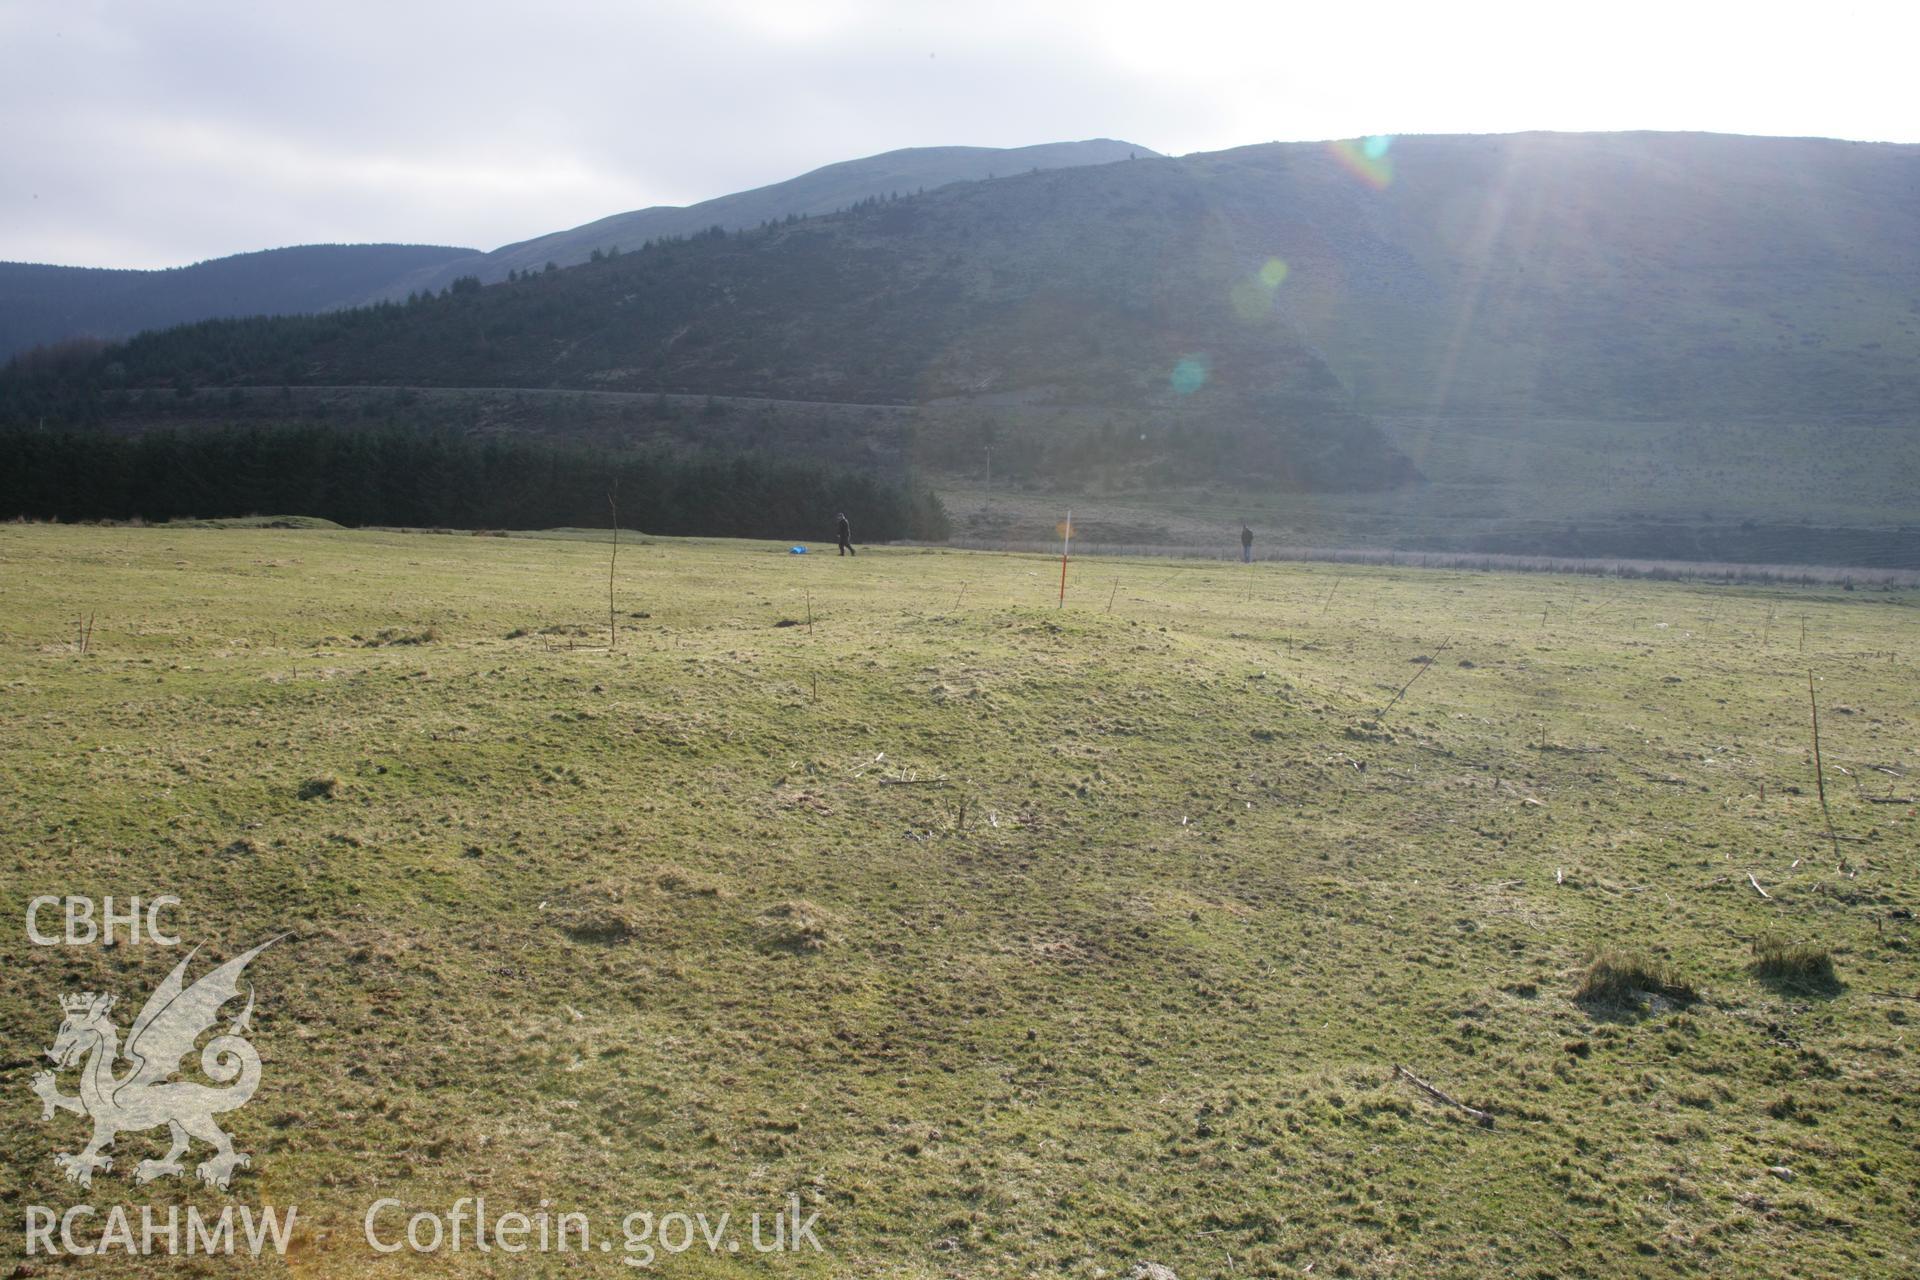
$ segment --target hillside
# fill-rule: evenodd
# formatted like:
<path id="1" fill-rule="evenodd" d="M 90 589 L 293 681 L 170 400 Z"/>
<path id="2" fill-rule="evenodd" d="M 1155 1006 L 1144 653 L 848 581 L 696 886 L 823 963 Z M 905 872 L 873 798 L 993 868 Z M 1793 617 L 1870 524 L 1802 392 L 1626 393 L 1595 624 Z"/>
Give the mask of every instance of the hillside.
<path id="1" fill-rule="evenodd" d="M 1143 160 L 1076 170 L 1045 171 L 862 205 L 847 214 L 665 243 L 576 268 L 346 313 L 255 322 L 216 322 L 142 336 L 105 356 L 92 373 L 102 386 L 312 384 L 564 387 L 891 405 L 1003 398 L 1019 401 L 950 425 L 930 463 L 996 448 L 1005 474 L 1131 484 L 1165 479 L 1264 484 L 1281 489 L 1373 489 L 1405 480 L 1412 472 L 1372 426 L 1347 410 L 1345 394 L 1319 357 L 1278 313 L 1220 324 L 1215 314 L 1238 274 L 1219 219 L 1179 163 Z"/>
<path id="2" fill-rule="evenodd" d="M 1903 417 L 1920 412 L 1920 147 L 1823 140 L 1637 133 L 1398 139 L 1375 163 L 1342 149 L 1269 145 L 1186 159 L 1195 186 L 1213 192 L 1247 244 L 1265 246 L 1293 268 L 1276 302 L 1324 352 L 1363 410 L 1456 417 L 1556 413 L 1587 417 Z"/>
<path id="3" fill-rule="evenodd" d="M 71 338 L 120 339 L 140 331 L 208 318 L 317 312 L 354 305 L 396 276 L 470 256 L 473 250 L 449 247 L 383 244 L 375 245 L 309 245 L 240 254 L 167 270 L 117 270 L 0 262 L 0 359 L 38 345 Z"/>
<path id="4" fill-rule="evenodd" d="M 689 236 L 719 226 L 731 232 L 788 218 L 833 213 L 874 197 L 904 195 L 964 181 L 976 181 L 1039 170 L 1103 164 L 1159 154 L 1136 144 L 1107 138 L 1010 148 L 949 146 L 903 149 L 825 166 L 786 181 L 685 206 L 659 206 L 617 214 L 574 228 L 502 247 L 492 252 L 420 269 L 368 299 L 399 299 L 416 290 L 443 288 L 462 275 L 474 275 L 487 284 L 505 280 L 511 271 L 541 271 L 549 261 L 565 267 L 588 261 L 595 250 L 635 250 L 650 240 Z"/>
<path id="5" fill-rule="evenodd" d="M 595 250 L 638 248 L 647 239 L 688 235 L 718 225 L 732 231 L 788 216 L 830 213 L 866 199 L 1038 169 L 1107 163 L 1157 152 L 1109 138 L 1014 148 L 958 147 L 911 148 L 829 165 L 793 179 L 683 207 L 660 206 L 629 212 L 486 252 L 468 248 L 395 245 L 309 245 L 242 254 L 173 269 L 146 272 L 0 262 L 0 359 L 38 345 L 75 337 L 119 339 L 140 331 L 210 318 L 317 313 L 443 288 L 464 275 L 495 283 L 514 271 L 587 262 Z"/>
<path id="6" fill-rule="evenodd" d="M 917 401 L 1046 387 L 1074 402 L 1132 401 L 1167 371 L 1131 357 L 1175 351 L 1224 367 L 1284 328 L 1314 346 L 1357 410 L 1393 414 L 1756 419 L 1792 415 L 1900 417 L 1920 410 L 1920 147 L 1701 135 L 1534 135 L 1399 139 L 1375 161 L 1341 148 L 1298 143 L 1033 173 L 939 190 L 734 240 L 662 250 L 540 284 L 381 320 L 307 330 L 321 340 L 297 381 L 582 385 L 845 400 Z M 279 380 L 280 369 L 247 368 L 241 381 Z"/>
<path id="7" fill-rule="evenodd" d="M 1274 540 L 1556 554 L 1915 566 L 1920 406 L 1920 147 L 1677 134 L 1523 135 L 1290 144 L 1035 172 L 861 202 L 846 213 L 663 242 L 571 268 L 340 315 L 207 325 L 143 336 L 77 374 L 0 383 L 0 411 L 19 421 L 75 410 L 106 418 L 259 416 L 265 387 L 507 388 L 637 393 L 628 409 L 577 416 L 573 429 L 622 439 L 668 420 L 681 440 L 712 430 L 765 447 L 891 457 L 944 476 L 963 534 L 1023 540 L 1051 529 L 1056 503 L 1007 507 L 1008 486 L 1109 504 L 1121 542 L 1162 543 L 1158 523 L 1205 541 L 1244 516 Z M 563 429 L 563 408 L 531 397 L 472 418 L 487 429 Z M 155 390 L 232 387 L 238 397 L 157 404 Z M 416 411 L 372 390 L 363 411 L 386 419 Z M 734 408 L 765 401 L 813 403 L 806 414 Z M 709 412 L 689 418 L 678 397 L 713 397 Z"/>

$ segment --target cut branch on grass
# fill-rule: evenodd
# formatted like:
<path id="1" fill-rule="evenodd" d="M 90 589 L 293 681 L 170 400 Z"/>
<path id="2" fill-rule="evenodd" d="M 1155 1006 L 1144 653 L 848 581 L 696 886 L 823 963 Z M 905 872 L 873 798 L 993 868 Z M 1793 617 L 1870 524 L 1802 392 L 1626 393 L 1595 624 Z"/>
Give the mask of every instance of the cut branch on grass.
<path id="1" fill-rule="evenodd" d="M 1325 616 L 1344 578 L 1337 576 L 1323 604 L 1320 616 Z"/>
<path id="2" fill-rule="evenodd" d="M 1393 709 L 1418 679 L 1434 666 L 1439 655 L 1450 647 L 1452 640 L 1451 636 L 1436 649 L 1434 655 L 1421 664 L 1414 674 L 1376 715 L 1375 720 L 1383 720 L 1387 713 Z"/>
<path id="3" fill-rule="evenodd" d="M 1752 871 L 1747 873 L 1747 878 L 1750 884 L 1762 899 L 1771 900 L 1771 896 L 1760 884 Z"/>
<path id="4" fill-rule="evenodd" d="M 1454 1107 L 1466 1113 L 1481 1127 L 1493 1129 L 1495 1121 L 1490 1113 L 1470 1106 L 1454 1098 L 1430 1083 L 1420 1078 L 1403 1065 L 1396 1065 L 1396 1074 L 1441 1103 Z"/>

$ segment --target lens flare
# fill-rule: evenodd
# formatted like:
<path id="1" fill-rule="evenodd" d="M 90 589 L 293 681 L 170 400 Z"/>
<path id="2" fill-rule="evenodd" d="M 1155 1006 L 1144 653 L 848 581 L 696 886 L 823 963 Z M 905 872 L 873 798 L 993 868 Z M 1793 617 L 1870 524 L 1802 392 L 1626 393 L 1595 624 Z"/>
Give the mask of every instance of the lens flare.
<path id="1" fill-rule="evenodd" d="M 1206 357 L 1202 355 L 1183 356 L 1177 361 L 1170 377 L 1171 388 L 1177 394 L 1183 396 L 1190 395 L 1200 389 L 1207 379 L 1209 371 Z"/>
<path id="2" fill-rule="evenodd" d="M 1337 141 L 1327 144 L 1330 154 L 1355 176 L 1377 190 L 1383 190 L 1393 182 L 1394 168 L 1390 152 L 1394 138 L 1388 135 L 1377 135 L 1361 139 Z"/>
<path id="3" fill-rule="evenodd" d="M 1252 322 L 1270 314 L 1273 308 L 1276 291 L 1289 275 L 1289 268 L 1283 260 L 1276 257 L 1267 260 L 1252 276 L 1238 280 L 1229 288 L 1228 299 L 1233 310 L 1244 321 Z"/>

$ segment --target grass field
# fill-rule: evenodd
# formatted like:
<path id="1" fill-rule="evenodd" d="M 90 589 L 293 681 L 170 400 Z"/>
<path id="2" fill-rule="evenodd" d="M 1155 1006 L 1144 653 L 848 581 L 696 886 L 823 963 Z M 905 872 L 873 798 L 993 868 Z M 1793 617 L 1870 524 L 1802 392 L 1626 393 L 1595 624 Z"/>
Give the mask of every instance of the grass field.
<path id="1" fill-rule="evenodd" d="M 304 1276 L 624 1274 L 613 1255 L 375 1254 L 360 1224 L 377 1198 L 431 1211 L 483 1194 L 491 1211 L 582 1210 L 600 1227 L 632 1211 L 819 1211 L 820 1255 L 662 1254 L 663 1275 L 1122 1277 L 1146 1261 L 1192 1276 L 1908 1276 L 1920 1268 L 1920 1075 L 1912 1044 L 1920 1011 L 1920 819 L 1920 766 L 1920 595 L 1343 567 L 1102 559 L 1076 565 L 1066 609 L 1056 609 L 1057 560 L 873 547 L 853 561 L 742 543 L 625 540 L 615 570 L 619 644 L 609 652 L 606 542 L 279 529 L 111 529 L 0 525 L 0 913 L 6 915 L 0 1255 L 18 1250 L 25 1206 L 298 1204 L 299 1228 L 281 1270 Z M 88 1192 L 65 1183 L 52 1158 L 86 1140 L 78 1116 L 43 1121 L 29 1086 L 73 990 L 117 992 L 122 1027 L 182 953 L 159 947 L 33 947 L 21 923 L 33 895 L 178 895 L 173 923 L 206 964 L 289 930 L 251 969 L 263 1084 L 226 1123 L 253 1160 L 226 1195 L 182 1180 L 135 1187 L 129 1173 L 165 1139 L 127 1133 Z M 1833 841 L 1814 791 L 1807 672 L 1817 685 Z M 160 1264 L 104 1256 L 13 1274 L 160 1274 Z M 194 1260 L 163 1273 L 223 1275 L 242 1263 Z"/>

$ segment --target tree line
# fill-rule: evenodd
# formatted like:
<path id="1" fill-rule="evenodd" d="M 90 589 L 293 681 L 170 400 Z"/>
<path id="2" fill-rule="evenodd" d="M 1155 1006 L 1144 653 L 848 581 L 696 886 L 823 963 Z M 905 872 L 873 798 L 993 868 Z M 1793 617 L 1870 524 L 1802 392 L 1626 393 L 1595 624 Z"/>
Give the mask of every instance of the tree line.
<path id="1" fill-rule="evenodd" d="M 348 525 L 514 529 L 608 526 L 610 493 L 616 493 L 622 527 L 668 535 L 822 540 L 831 535 L 836 512 L 846 511 L 861 540 L 945 539 L 949 520 L 936 494 L 908 478 L 890 478 L 756 453 L 682 452 L 660 449 L 613 452 L 527 438 L 486 438 L 442 430 L 302 424 L 115 433 L 97 429 L 0 427 L 0 517 L 65 521 L 212 518 L 258 515 L 311 515 Z"/>

